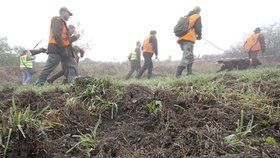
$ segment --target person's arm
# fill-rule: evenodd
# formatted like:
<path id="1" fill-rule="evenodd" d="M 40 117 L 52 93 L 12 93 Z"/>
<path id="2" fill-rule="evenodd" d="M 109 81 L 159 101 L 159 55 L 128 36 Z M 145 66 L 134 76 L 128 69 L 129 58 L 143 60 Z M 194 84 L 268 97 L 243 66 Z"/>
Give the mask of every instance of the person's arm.
<path id="1" fill-rule="evenodd" d="M 259 41 L 261 46 L 262 52 L 265 52 L 266 51 L 265 44 L 265 37 L 261 34 L 259 38 Z"/>
<path id="2" fill-rule="evenodd" d="M 131 59 L 132 53 L 130 53 L 127 58 L 128 58 L 129 61 L 131 61 Z"/>
<path id="3" fill-rule="evenodd" d="M 197 36 L 198 41 L 199 40 L 202 39 L 202 26 L 201 17 L 199 17 L 196 22 L 195 25 L 194 29 L 195 27 L 195 32 Z"/>
<path id="4" fill-rule="evenodd" d="M 32 56 L 42 53 L 44 53 L 48 50 L 44 48 L 42 48 L 38 49 L 28 50 L 31 52 Z"/>
<path id="5" fill-rule="evenodd" d="M 78 40 L 80 36 L 79 34 L 75 35 L 74 35 L 70 37 L 70 43 L 72 43 Z"/>
<path id="6" fill-rule="evenodd" d="M 153 50 L 157 57 L 158 55 L 158 45 L 156 37 L 153 36 L 151 37 L 149 42 L 152 43 L 153 47 Z"/>
<path id="7" fill-rule="evenodd" d="M 35 56 L 32 55 L 31 52 L 27 51 L 27 61 L 30 61 L 35 60 Z"/>
<path id="8" fill-rule="evenodd" d="M 63 48 L 64 48 L 63 41 L 61 37 L 61 36 L 63 33 L 63 21 L 59 18 L 53 18 L 51 23 L 51 27 L 54 39 L 56 40 L 58 47 Z"/>
<path id="9" fill-rule="evenodd" d="M 80 48 L 79 47 L 80 56 L 82 59 L 85 53 L 84 49 Z"/>

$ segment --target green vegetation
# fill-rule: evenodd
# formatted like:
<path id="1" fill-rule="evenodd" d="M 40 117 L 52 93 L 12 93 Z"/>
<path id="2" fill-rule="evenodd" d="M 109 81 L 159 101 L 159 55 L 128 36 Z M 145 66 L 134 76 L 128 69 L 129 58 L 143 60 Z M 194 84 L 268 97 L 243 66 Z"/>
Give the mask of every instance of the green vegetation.
<path id="1" fill-rule="evenodd" d="M 195 145 L 188 148 L 193 151 L 199 150 L 204 151 L 218 149 L 223 155 L 240 153 L 250 151 L 259 153 L 259 147 L 261 143 L 277 148 L 280 140 L 275 134 L 265 132 L 275 130 L 280 121 L 279 93 L 280 95 L 280 69 L 251 69 L 249 70 L 215 74 L 198 74 L 191 76 L 184 76 L 178 79 L 172 76 L 168 77 L 157 77 L 151 80 L 131 80 L 127 81 L 107 78 L 94 78 L 86 77 L 78 78 L 73 85 L 64 86 L 52 85 L 41 87 L 28 86 L 24 87 L 19 87 L 12 92 L 6 91 L 13 96 L 12 103 L 5 97 L 6 93 L 2 93 L 3 102 L 1 105 L 0 114 L 3 115 L 0 121 L 0 147 L 3 152 L 0 151 L 0 155 L 7 156 L 18 141 L 31 139 L 45 147 L 53 145 L 51 138 L 56 138 L 58 133 L 63 140 L 57 139 L 54 144 L 62 142 L 66 144 L 60 152 L 67 156 L 94 156 L 103 147 L 110 152 L 112 148 L 131 143 L 143 143 L 142 140 L 154 139 L 163 141 L 174 136 L 173 144 L 182 147 L 181 153 L 185 152 L 186 145 Z M 114 140 L 119 139 L 115 146 L 106 147 L 107 139 L 102 142 L 98 136 L 99 132 L 105 137 L 115 132 L 119 134 L 112 136 Z M 118 133 L 119 129 L 127 123 L 131 123 L 132 128 L 136 128 L 136 135 L 129 135 L 132 129 L 124 128 L 128 133 L 124 130 Z M 141 132 L 148 136 L 155 129 L 160 130 L 152 133 L 152 137 L 143 138 Z M 39 98 L 46 101 L 37 104 Z M 53 149 L 43 149 L 50 153 Z M 271 155 L 266 150 L 264 155 Z M 141 131 L 142 127 L 148 131 Z M 100 129 L 109 131 L 105 133 Z M 131 147 L 131 153 L 135 152 Z M 219 146 L 226 143 L 226 146 Z M 234 120 L 228 117 L 236 118 Z M 237 119 L 236 126 L 234 124 Z M 112 130 L 108 130 L 112 126 Z M 206 145 L 202 144 L 206 141 Z M 138 123 L 138 126 L 133 126 Z"/>
<path id="2" fill-rule="evenodd" d="M 249 146 L 250 148 L 254 148 L 251 145 L 253 140 L 251 139 L 253 138 L 248 138 L 247 135 L 253 131 L 251 130 L 257 126 L 258 125 L 253 125 L 253 115 L 250 121 L 248 123 L 245 129 L 244 128 L 244 112 L 245 111 L 241 110 L 240 119 L 237 121 L 237 125 L 236 134 L 233 134 L 228 136 L 224 138 L 226 142 L 230 145 L 234 147 L 238 147 L 240 146 L 245 147 Z"/>
<path id="3" fill-rule="evenodd" d="M 78 148 L 82 153 L 88 157 L 92 156 L 91 155 L 90 152 L 93 151 L 96 145 L 95 139 L 97 130 L 99 126 L 101 123 L 101 115 L 99 115 L 99 118 L 95 126 L 91 131 L 91 133 L 87 134 L 76 135 L 72 136 L 75 137 L 79 138 L 79 142 L 77 143 L 71 148 L 66 152 L 66 154 L 70 153 L 74 148 Z"/>

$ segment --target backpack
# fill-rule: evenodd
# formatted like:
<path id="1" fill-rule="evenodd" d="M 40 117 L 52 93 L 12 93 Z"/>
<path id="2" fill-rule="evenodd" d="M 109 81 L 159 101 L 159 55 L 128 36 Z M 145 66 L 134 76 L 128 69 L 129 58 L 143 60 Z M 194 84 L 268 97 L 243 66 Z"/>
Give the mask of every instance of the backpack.
<path id="1" fill-rule="evenodd" d="M 185 17 L 181 17 L 180 20 L 179 20 L 174 28 L 174 30 L 175 36 L 180 37 L 181 37 L 188 33 L 189 29 L 188 30 L 189 26 L 189 20 L 188 16 L 183 16 Z"/>

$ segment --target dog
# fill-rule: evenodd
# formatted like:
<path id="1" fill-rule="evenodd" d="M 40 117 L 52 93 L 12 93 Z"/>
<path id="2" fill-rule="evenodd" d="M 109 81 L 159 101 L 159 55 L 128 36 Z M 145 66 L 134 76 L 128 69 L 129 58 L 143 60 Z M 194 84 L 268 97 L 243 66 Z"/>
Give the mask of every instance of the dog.
<path id="1" fill-rule="evenodd" d="M 222 65 L 220 69 L 217 72 L 217 73 L 223 71 L 228 70 L 226 71 L 230 71 L 234 69 L 241 70 L 248 69 L 246 68 L 252 67 L 256 68 L 257 66 L 263 64 L 257 59 L 253 59 L 255 60 L 250 61 L 250 59 L 232 59 L 230 60 L 221 60 L 217 61 L 217 63 Z"/>

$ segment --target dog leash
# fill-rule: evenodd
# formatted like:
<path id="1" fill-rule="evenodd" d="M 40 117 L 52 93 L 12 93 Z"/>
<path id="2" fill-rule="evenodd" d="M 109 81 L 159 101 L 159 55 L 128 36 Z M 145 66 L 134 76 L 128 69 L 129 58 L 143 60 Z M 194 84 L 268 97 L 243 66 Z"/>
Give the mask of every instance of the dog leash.
<path id="1" fill-rule="evenodd" d="M 219 47 L 213 43 L 208 40 L 204 38 L 202 38 L 203 40 L 207 42 L 213 47 L 224 52 L 225 53 L 227 52 L 223 49 Z"/>

